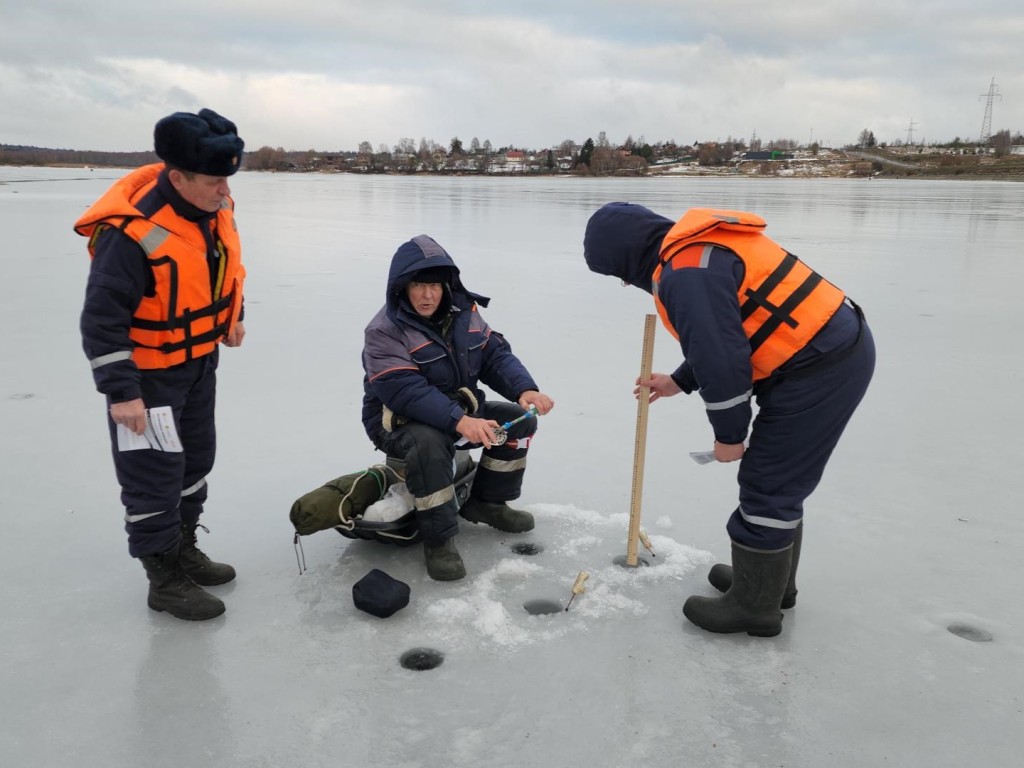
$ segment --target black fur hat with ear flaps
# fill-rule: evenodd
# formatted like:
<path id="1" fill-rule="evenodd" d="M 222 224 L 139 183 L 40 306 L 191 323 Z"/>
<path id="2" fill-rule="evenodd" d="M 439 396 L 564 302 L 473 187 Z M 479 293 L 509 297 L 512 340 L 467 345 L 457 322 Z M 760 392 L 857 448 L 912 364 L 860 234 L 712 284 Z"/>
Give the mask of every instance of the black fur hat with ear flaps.
<path id="1" fill-rule="evenodd" d="M 231 176 L 239 170 L 243 154 L 244 142 L 237 134 L 235 123 L 209 109 L 201 109 L 198 114 L 177 112 L 158 121 L 154 130 L 154 147 L 156 155 L 167 164 L 184 171 L 219 177 Z"/>

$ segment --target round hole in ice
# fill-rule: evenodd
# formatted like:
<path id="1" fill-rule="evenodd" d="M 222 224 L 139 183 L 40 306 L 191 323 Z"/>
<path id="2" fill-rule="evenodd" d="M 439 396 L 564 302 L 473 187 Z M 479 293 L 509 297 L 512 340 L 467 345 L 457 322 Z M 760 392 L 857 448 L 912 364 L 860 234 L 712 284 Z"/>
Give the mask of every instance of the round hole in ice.
<path id="1" fill-rule="evenodd" d="M 538 554 L 544 550 L 543 546 L 537 543 L 531 542 L 521 542 L 512 545 L 510 548 L 513 553 L 525 556 L 533 556 Z"/>
<path id="2" fill-rule="evenodd" d="M 614 564 L 626 568 L 645 566 L 649 566 L 650 564 L 644 557 L 637 557 L 637 566 L 632 566 L 628 565 L 627 558 L 625 554 L 612 559 Z"/>
<path id="3" fill-rule="evenodd" d="M 415 671 L 424 671 L 433 669 L 439 666 L 443 662 L 444 656 L 441 652 L 428 648 L 414 648 L 403 653 L 400 659 L 400 663 L 403 668 Z"/>
<path id="4" fill-rule="evenodd" d="M 975 642 L 989 642 L 994 639 L 991 633 L 983 629 L 960 623 L 954 623 L 947 627 L 948 631 L 957 636 Z"/>
<path id="5" fill-rule="evenodd" d="M 528 613 L 535 616 L 540 615 L 545 615 L 558 613 L 563 611 L 562 605 L 557 601 L 545 599 L 535 599 L 526 602 L 523 606 Z"/>

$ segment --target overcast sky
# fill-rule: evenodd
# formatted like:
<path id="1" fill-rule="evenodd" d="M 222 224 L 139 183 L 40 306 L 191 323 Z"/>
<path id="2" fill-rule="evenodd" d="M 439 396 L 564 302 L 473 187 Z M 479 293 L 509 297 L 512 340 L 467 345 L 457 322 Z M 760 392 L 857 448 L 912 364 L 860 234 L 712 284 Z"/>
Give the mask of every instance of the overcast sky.
<path id="1" fill-rule="evenodd" d="M 0 0 L 0 143 L 97 150 L 150 150 L 153 123 L 170 112 L 210 107 L 235 121 L 250 151 L 266 145 L 294 150 L 354 150 L 361 141 L 392 146 L 404 137 L 448 143 L 457 136 L 467 147 L 474 137 L 497 146 L 540 148 L 605 133 L 612 143 L 643 137 L 648 141 L 787 138 L 838 146 L 854 142 L 865 127 L 881 141 L 976 139 L 981 132 L 990 84 L 995 78 L 992 130 L 1024 131 L 1024 5 L 1018 0 L 843 1 L 689 0 L 506 0 L 500 3 L 451 0 L 178 0 L 162 3 L 67 0 Z"/>

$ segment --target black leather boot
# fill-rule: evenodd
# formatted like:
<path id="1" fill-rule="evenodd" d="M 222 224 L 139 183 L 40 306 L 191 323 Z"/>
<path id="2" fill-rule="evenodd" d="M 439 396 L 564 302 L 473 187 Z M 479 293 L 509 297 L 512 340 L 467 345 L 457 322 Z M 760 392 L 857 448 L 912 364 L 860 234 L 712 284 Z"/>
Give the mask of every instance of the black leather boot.
<path id="1" fill-rule="evenodd" d="M 795 582 L 801 551 L 803 531 L 803 522 L 797 527 L 793 543 L 793 551 L 789 577 L 787 585 L 781 601 L 781 609 L 789 609 L 794 607 L 798 591 Z M 716 564 L 710 570 L 708 576 L 709 583 L 721 592 L 727 592 L 731 585 L 733 576 L 733 571 L 731 566 L 724 564 Z"/>
<path id="2" fill-rule="evenodd" d="M 204 586 L 211 586 L 223 584 L 232 581 L 236 576 L 235 568 L 227 564 L 214 562 L 197 547 L 197 528 L 202 527 L 208 534 L 209 530 L 197 523 L 182 523 L 181 529 L 182 535 L 179 558 L 183 570 L 195 583 Z"/>
<path id="3" fill-rule="evenodd" d="M 428 574 L 432 579 L 442 581 L 452 581 L 461 579 L 466 576 L 466 569 L 452 537 L 438 545 L 432 546 L 424 542 L 424 551 Z"/>
<path id="4" fill-rule="evenodd" d="M 781 601 L 791 567 L 792 545 L 782 550 L 768 552 L 748 549 L 732 542 L 733 579 L 729 590 L 721 597 L 690 596 L 683 606 L 684 615 L 694 624 L 710 632 L 723 633 L 747 632 L 751 636 L 771 637 L 780 633 L 782 625 Z"/>
<path id="5" fill-rule="evenodd" d="M 185 573 L 179 558 L 179 549 L 176 545 L 164 553 L 140 558 L 150 583 L 147 602 L 150 609 L 157 611 L 165 611 L 180 619 L 198 621 L 215 618 L 225 612 L 225 605 L 221 600 L 206 592 Z"/>
<path id="6" fill-rule="evenodd" d="M 512 508 L 506 502 L 494 503 L 483 502 L 471 496 L 459 511 L 460 516 L 470 522 L 477 523 L 483 523 L 506 533 L 520 533 L 534 529 L 534 518 L 530 513 Z"/>

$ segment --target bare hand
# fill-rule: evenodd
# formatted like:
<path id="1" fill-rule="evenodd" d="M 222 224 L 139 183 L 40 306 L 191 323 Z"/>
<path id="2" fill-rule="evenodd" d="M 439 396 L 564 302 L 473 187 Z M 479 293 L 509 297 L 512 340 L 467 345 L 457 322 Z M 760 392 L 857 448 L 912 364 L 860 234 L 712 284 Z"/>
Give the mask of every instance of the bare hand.
<path id="1" fill-rule="evenodd" d="M 236 347 L 241 346 L 245 335 L 245 328 L 243 322 L 236 322 L 223 341 L 224 345 L 230 347 Z"/>
<path id="2" fill-rule="evenodd" d="M 717 462 L 731 462 L 739 460 L 743 457 L 745 450 L 745 446 L 743 443 L 733 444 L 727 444 L 715 441 L 714 446 L 714 455 Z"/>
<path id="3" fill-rule="evenodd" d="M 123 425 L 136 434 L 143 434 L 146 427 L 146 411 L 144 401 L 140 398 L 112 404 L 109 409 L 111 418 L 116 424 Z"/>
<path id="4" fill-rule="evenodd" d="M 531 405 L 535 407 L 539 415 L 545 415 L 553 409 L 555 403 L 552 398 L 543 393 L 535 391 L 529 391 L 522 393 L 517 403 L 525 409 L 529 409 Z"/>
<path id="5" fill-rule="evenodd" d="M 489 448 L 496 440 L 494 430 L 500 426 L 496 421 L 468 416 L 463 416 L 459 421 L 455 430 L 470 443 L 481 445 L 485 448 Z"/>
<path id="6" fill-rule="evenodd" d="M 650 389 L 649 402 L 652 403 L 662 397 L 671 397 L 681 392 L 681 389 L 669 375 L 661 373 L 652 373 L 649 379 L 643 379 L 639 376 L 635 382 L 636 386 L 633 392 L 634 396 L 638 399 L 640 398 L 641 388 L 645 386 Z"/>

